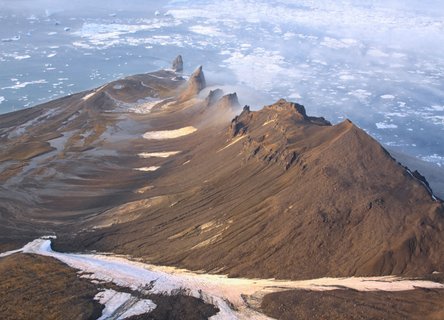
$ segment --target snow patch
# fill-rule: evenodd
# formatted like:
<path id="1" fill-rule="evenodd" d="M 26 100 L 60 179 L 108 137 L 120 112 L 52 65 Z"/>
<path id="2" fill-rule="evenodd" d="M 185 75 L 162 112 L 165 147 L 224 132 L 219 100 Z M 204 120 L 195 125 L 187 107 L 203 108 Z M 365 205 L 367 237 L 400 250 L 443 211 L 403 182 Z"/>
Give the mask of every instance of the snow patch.
<path id="1" fill-rule="evenodd" d="M 138 189 L 134 191 L 134 193 L 139 194 L 143 194 L 148 191 L 154 188 L 154 186 L 145 186 L 147 187 L 143 187 Z"/>
<path id="2" fill-rule="evenodd" d="M 191 126 L 187 126 L 189 127 L 186 127 L 174 130 L 152 131 L 147 132 L 143 134 L 143 138 L 150 140 L 157 140 L 172 139 L 177 138 L 191 134 L 197 131 L 196 127 Z"/>
<path id="3" fill-rule="evenodd" d="M 5 257 L 12 255 L 16 253 L 22 252 L 23 250 L 23 248 L 18 249 L 9 251 L 8 251 L 1 253 L 0 254 L 0 258 Z"/>
<path id="4" fill-rule="evenodd" d="M 239 137 L 235 139 L 234 140 L 224 147 L 218 150 L 217 152 L 220 152 L 235 144 L 246 137 L 245 135 L 240 137 Z"/>
<path id="5" fill-rule="evenodd" d="M 152 108 L 156 106 L 158 104 L 162 102 L 162 100 L 160 100 L 154 99 L 153 101 L 145 102 L 134 107 L 128 109 L 128 111 L 139 114 L 146 114 L 150 113 Z"/>
<path id="6" fill-rule="evenodd" d="M 140 153 L 137 155 L 141 158 L 149 158 L 153 157 L 166 158 L 180 153 L 180 151 L 171 151 L 169 152 L 163 152 L 145 153 Z"/>
<path id="7" fill-rule="evenodd" d="M 151 172 L 155 171 L 161 167 L 159 166 L 151 166 L 149 167 L 134 168 L 136 169 L 133 169 L 139 171 L 144 172 Z"/>
<path id="8" fill-rule="evenodd" d="M 82 98 L 83 101 L 87 101 L 88 100 L 95 95 L 96 92 L 92 92 L 88 94 L 83 97 Z"/>
<path id="9" fill-rule="evenodd" d="M 101 304 L 105 305 L 101 317 L 97 320 L 103 320 L 112 318 L 115 319 L 123 319 L 142 314 L 147 313 L 153 310 L 157 307 L 151 300 L 144 299 L 140 300 L 128 293 L 120 292 L 110 289 L 106 290 L 98 293 L 94 298 L 96 300 Z M 123 310 L 123 312 L 119 312 L 119 310 Z"/>

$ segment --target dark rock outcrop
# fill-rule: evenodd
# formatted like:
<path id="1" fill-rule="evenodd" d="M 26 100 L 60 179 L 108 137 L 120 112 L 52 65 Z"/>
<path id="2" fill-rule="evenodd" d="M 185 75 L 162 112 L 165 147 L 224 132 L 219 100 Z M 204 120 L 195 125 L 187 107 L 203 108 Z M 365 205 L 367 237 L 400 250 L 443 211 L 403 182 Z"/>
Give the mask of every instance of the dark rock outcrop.
<path id="1" fill-rule="evenodd" d="M 237 95 L 236 93 L 231 93 L 226 95 L 225 95 L 218 100 L 217 105 L 216 103 L 217 108 L 220 108 L 233 111 L 237 110 L 241 107 L 240 106 Z"/>
<path id="2" fill-rule="evenodd" d="M 183 72 L 183 60 L 181 55 L 179 55 L 173 60 L 172 65 L 173 72 L 174 71 L 179 73 Z"/>
<path id="3" fill-rule="evenodd" d="M 223 96 L 223 90 L 219 89 L 215 89 L 210 91 L 205 101 L 206 106 L 208 107 L 217 103 L 219 99 Z"/>
<path id="4" fill-rule="evenodd" d="M 200 91 L 206 87 L 206 82 L 204 74 L 202 68 L 202 66 L 199 66 L 192 74 L 187 82 L 186 87 L 180 96 L 180 100 L 185 100 L 190 99 L 196 96 Z"/>

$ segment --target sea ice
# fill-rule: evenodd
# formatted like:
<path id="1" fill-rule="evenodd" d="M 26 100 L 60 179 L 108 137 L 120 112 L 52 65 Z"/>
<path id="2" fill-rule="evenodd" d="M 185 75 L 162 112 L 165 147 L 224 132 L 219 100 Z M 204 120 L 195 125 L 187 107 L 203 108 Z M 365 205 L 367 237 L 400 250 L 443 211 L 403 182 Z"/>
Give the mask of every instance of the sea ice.
<path id="1" fill-rule="evenodd" d="M 378 129 L 394 129 L 398 128 L 398 126 L 394 124 L 390 124 L 383 122 L 379 122 L 375 124 Z"/>

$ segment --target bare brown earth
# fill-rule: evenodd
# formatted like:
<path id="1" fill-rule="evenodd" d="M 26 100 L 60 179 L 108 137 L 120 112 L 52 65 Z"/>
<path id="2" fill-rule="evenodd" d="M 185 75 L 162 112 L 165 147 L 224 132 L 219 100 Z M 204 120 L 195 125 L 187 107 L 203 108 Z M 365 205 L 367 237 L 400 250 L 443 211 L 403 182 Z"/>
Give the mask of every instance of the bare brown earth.
<path id="1" fill-rule="evenodd" d="M 349 120 L 333 126 L 323 118 L 308 117 L 303 106 L 283 100 L 254 112 L 246 108 L 241 112 L 235 95 L 223 95 L 217 91 L 207 94 L 201 91 L 206 82 L 200 67 L 187 83 L 172 71 L 164 71 L 130 77 L 110 83 L 94 91 L 80 93 L 24 111 L 0 116 L 0 149 L 5 158 L 0 164 L 0 233 L 4 243 L 24 237 L 56 233 L 55 250 L 98 250 L 132 255 L 153 263 L 246 277 L 301 279 L 330 276 L 373 275 L 422 275 L 444 270 L 444 208 L 420 179 L 402 166 L 378 143 Z M 193 126 L 197 131 L 174 139 L 162 140 L 143 139 L 143 134 L 150 131 L 175 130 Z M 128 111 L 148 98 L 162 100 L 145 115 Z M 181 151 L 167 158 L 139 158 L 137 153 Z M 143 167 L 159 167 L 156 171 L 144 172 L 134 170 Z"/>
<path id="2" fill-rule="evenodd" d="M 101 315 L 103 306 L 92 299 L 98 293 L 98 289 L 89 281 L 78 277 L 75 271 L 55 259 L 36 255 L 22 254 L 15 254 L 0 259 L 0 316 L 2 320 L 37 319 L 97 319 Z"/>
<path id="3" fill-rule="evenodd" d="M 422 182 L 412 176 L 389 155 L 378 143 L 348 120 L 333 127 L 321 119 L 310 119 L 293 104 L 281 101 L 258 112 L 246 111 L 232 123 L 231 127 L 218 130 L 201 128 L 201 133 L 171 142 L 162 142 L 164 150 L 176 150 L 182 146 L 192 149 L 168 162 L 152 176 L 154 188 L 147 192 L 151 196 L 166 196 L 165 204 L 145 209 L 139 207 L 137 220 L 77 236 L 73 250 L 84 247 L 142 256 L 150 262 L 227 273 L 232 276 L 291 278 L 296 279 L 329 276 L 396 274 L 411 275 L 428 273 L 441 269 L 444 256 L 439 244 L 443 242 L 443 208 L 440 202 L 434 201 Z"/>
<path id="4" fill-rule="evenodd" d="M 95 319 L 101 317 L 103 306 L 94 300 L 94 296 L 103 289 L 111 289 L 121 292 L 128 292 L 142 299 L 151 299 L 157 306 L 152 312 L 128 318 L 129 319 L 174 320 L 178 319 L 187 320 L 202 320 L 207 319 L 217 313 L 218 309 L 211 305 L 205 303 L 200 299 L 188 296 L 184 293 L 178 292 L 170 296 L 155 294 L 145 294 L 125 288 L 119 287 L 111 283 L 94 284 L 89 280 L 80 278 L 75 270 L 53 258 L 30 254 L 16 254 L 0 258 L 0 316 L 1 320 L 50 319 L 66 320 Z"/>
<path id="5" fill-rule="evenodd" d="M 287 320 L 323 319 L 334 320 L 402 320 L 406 319 L 415 320 L 439 320 L 444 318 L 444 291 L 420 289 L 410 291 L 394 292 L 363 292 L 339 289 L 330 291 L 312 291 L 298 290 L 273 293 L 265 296 L 262 302 L 262 311 L 267 315 L 276 319 Z"/>
<path id="6" fill-rule="evenodd" d="M 205 303 L 203 301 L 196 298 L 184 295 L 162 296 L 151 296 L 148 297 L 158 306 L 153 311 L 147 314 L 129 317 L 128 320 L 205 320 L 216 314 L 219 310 L 213 306 Z"/>

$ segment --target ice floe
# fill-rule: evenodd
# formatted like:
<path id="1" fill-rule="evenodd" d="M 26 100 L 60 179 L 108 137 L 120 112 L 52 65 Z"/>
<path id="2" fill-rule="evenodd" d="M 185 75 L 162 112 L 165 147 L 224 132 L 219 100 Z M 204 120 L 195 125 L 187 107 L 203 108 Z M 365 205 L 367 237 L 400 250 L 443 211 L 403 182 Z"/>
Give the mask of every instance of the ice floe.
<path id="1" fill-rule="evenodd" d="M 358 89 L 356 90 L 355 90 L 348 92 L 348 95 L 354 96 L 360 100 L 365 100 L 369 98 L 372 94 L 368 91 L 364 89 Z"/>
<path id="2" fill-rule="evenodd" d="M 352 47 L 358 45 L 357 41 L 353 39 L 337 39 L 329 37 L 325 37 L 320 43 L 320 45 L 333 49 L 343 49 Z"/>
<path id="3" fill-rule="evenodd" d="M 189 28 L 189 30 L 195 33 L 212 37 L 220 37 L 226 35 L 220 31 L 217 27 L 205 25 L 194 25 Z"/>
<path id="4" fill-rule="evenodd" d="M 141 31 L 149 31 L 159 29 L 166 27 L 176 26 L 180 24 L 180 21 L 176 20 L 145 19 L 136 24 L 103 23 L 87 22 L 83 24 L 80 30 L 73 32 L 72 34 L 88 41 L 88 43 L 76 41 L 73 45 L 85 48 L 98 48 L 102 49 L 121 44 L 128 44 L 127 37 L 120 37 L 125 35 L 134 34 Z"/>
<path id="5" fill-rule="evenodd" d="M 421 156 L 419 157 L 423 160 L 427 162 L 431 162 L 436 164 L 440 167 L 444 166 L 444 156 L 436 154 L 430 154 L 432 155 Z"/>
<path id="6" fill-rule="evenodd" d="M 389 55 L 381 50 L 376 48 L 372 48 L 367 51 L 367 53 L 368 55 L 376 58 L 384 58 L 389 57 Z"/>
<path id="7" fill-rule="evenodd" d="M 11 86 L 4 87 L 1 89 L 12 89 L 16 90 L 17 89 L 21 89 L 26 87 L 30 85 L 41 84 L 45 84 L 49 82 L 45 81 L 47 80 L 41 79 L 39 80 L 24 82 L 17 81 L 15 85 Z"/>
<path id="8" fill-rule="evenodd" d="M 20 35 L 16 36 L 15 36 L 8 38 L 2 38 L 1 41 L 4 42 L 8 42 L 17 41 L 21 39 Z"/>
<path id="9" fill-rule="evenodd" d="M 375 124 L 378 129 L 395 129 L 399 127 L 395 124 L 382 122 L 379 122 Z"/>
<path id="10" fill-rule="evenodd" d="M 29 55 L 17 55 L 13 58 L 17 60 L 22 60 L 31 58 L 31 56 Z"/>
<path id="11" fill-rule="evenodd" d="M 431 111 L 435 111 L 444 112 L 444 105 L 434 105 L 430 107 L 429 110 Z M 1 101 L 1 97 L 0 99 Z"/>

